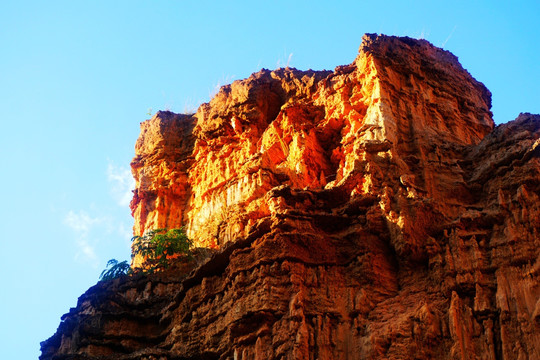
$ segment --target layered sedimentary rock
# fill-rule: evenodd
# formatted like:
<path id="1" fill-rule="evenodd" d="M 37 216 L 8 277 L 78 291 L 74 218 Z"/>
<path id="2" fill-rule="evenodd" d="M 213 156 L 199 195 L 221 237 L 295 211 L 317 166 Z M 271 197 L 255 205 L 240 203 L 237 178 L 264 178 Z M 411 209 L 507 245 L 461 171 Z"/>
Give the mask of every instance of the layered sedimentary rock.
<path id="1" fill-rule="evenodd" d="M 184 227 L 197 246 L 215 248 L 216 253 L 187 276 L 178 271 L 127 278 L 99 284 L 80 298 L 78 307 L 67 314 L 56 335 L 42 344 L 43 358 L 136 359 L 513 359 L 540 358 L 540 204 L 540 115 L 522 114 L 514 121 L 494 128 L 490 110 L 491 93 L 462 68 L 455 56 L 422 40 L 366 34 L 355 62 L 332 71 L 264 70 L 222 88 L 216 96 L 191 116 L 160 112 L 142 125 L 132 166 L 137 185 L 132 203 L 136 236 L 150 229 Z"/>

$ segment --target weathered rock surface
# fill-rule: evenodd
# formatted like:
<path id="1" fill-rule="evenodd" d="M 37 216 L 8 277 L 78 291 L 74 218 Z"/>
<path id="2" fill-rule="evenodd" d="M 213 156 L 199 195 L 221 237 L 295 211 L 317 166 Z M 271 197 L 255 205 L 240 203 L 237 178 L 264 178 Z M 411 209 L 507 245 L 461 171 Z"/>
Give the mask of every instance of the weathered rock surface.
<path id="1" fill-rule="evenodd" d="M 462 68 L 455 56 L 422 40 L 366 34 L 355 62 L 334 71 L 265 70 L 225 87 L 193 116 L 161 112 L 142 125 L 132 166 L 137 185 L 132 203 L 136 236 L 152 228 L 185 226 L 196 245 L 220 249 L 187 277 L 176 271 L 97 284 L 79 299 L 78 307 L 66 314 L 55 336 L 41 344 L 44 359 L 540 359 L 540 115 L 522 114 L 514 121 L 494 128 L 490 110 L 491 93 Z"/>

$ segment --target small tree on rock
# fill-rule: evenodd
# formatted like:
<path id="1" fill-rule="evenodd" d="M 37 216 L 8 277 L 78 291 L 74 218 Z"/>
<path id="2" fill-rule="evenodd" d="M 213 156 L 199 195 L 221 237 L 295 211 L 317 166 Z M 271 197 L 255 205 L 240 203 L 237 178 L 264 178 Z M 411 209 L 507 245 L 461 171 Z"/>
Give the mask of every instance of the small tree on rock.
<path id="1" fill-rule="evenodd" d="M 110 259 L 107 263 L 107 269 L 103 270 L 100 276 L 99 280 L 102 281 L 112 280 L 113 279 L 123 275 L 127 275 L 131 273 L 131 268 L 127 261 L 118 262 L 118 260 L 114 259 Z"/>
<path id="2" fill-rule="evenodd" d="M 191 249 L 193 242 L 188 238 L 183 228 L 177 229 L 157 229 L 148 231 L 145 235 L 132 237 L 134 254 L 138 254 L 144 257 L 146 263 L 151 269 L 162 268 L 167 268 L 172 264 L 172 260 L 184 257 L 189 260 L 193 259 Z"/>

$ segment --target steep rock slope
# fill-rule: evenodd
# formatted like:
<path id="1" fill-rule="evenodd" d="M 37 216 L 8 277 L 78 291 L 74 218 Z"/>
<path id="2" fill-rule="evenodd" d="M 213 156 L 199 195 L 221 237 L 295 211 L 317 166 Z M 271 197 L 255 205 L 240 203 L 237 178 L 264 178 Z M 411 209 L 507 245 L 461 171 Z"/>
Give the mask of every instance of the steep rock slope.
<path id="1" fill-rule="evenodd" d="M 540 358 L 540 250 L 540 149 L 540 116 L 522 113 L 515 121 L 495 128 L 490 114 L 490 92 L 462 68 L 455 56 L 422 40 L 366 34 L 355 62 L 331 72 L 300 71 L 293 69 L 264 70 L 221 89 L 214 99 L 191 116 L 160 112 L 142 125 L 132 166 L 137 185 L 132 203 L 135 235 L 156 227 L 185 227 L 198 246 L 218 248 L 218 252 L 184 279 L 178 272 L 119 279 L 91 288 L 65 317 L 56 335 L 42 344 L 42 359 L 100 358 L 111 359 L 381 359 L 507 359 Z"/>

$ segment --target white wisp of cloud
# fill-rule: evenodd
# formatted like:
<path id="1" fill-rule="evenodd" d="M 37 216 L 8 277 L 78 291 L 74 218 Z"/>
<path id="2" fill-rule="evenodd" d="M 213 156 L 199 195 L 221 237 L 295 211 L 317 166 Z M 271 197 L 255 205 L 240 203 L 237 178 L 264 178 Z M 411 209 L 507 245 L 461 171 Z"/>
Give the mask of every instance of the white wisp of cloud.
<path id="1" fill-rule="evenodd" d="M 84 211 L 80 211 L 77 213 L 70 210 L 64 218 L 64 223 L 76 233 L 76 243 L 78 250 L 75 255 L 75 259 L 85 262 L 90 263 L 93 267 L 97 267 L 99 261 L 95 251 L 94 243 L 89 239 L 89 235 L 93 227 L 102 223 L 103 219 L 92 217 Z"/>
<path id="2" fill-rule="evenodd" d="M 441 49 L 442 47 L 443 49 L 446 44 L 450 39 L 454 33 L 457 27 L 457 25 L 454 26 L 454 27 L 447 38 L 446 39 L 441 45 Z"/>
<path id="3" fill-rule="evenodd" d="M 121 166 L 116 166 L 113 162 L 109 161 L 107 169 L 107 176 L 108 180 L 111 185 L 110 191 L 112 196 L 119 206 L 128 206 L 130 202 L 133 195 L 132 192 L 135 187 L 135 182 L 129 168 Z"/>

